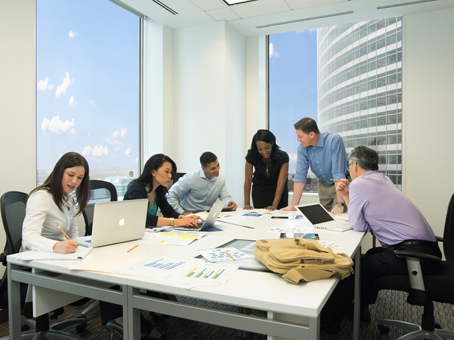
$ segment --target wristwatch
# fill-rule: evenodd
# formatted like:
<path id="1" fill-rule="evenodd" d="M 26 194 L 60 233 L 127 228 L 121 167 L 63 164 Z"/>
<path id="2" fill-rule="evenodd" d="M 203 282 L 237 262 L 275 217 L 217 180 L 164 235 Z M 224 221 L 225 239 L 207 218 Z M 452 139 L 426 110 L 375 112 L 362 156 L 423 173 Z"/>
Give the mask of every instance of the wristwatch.
<path id="1" fill-rule="evenodd" d="M 339 206 L 344 206 L 344 203 L 339 201 L 338 201 L 335 203 Z"/>
<path id="2" fill-rule="evenodd" d="M 170 226 L 174 226 L 174 218 L 170 218 Z"/>

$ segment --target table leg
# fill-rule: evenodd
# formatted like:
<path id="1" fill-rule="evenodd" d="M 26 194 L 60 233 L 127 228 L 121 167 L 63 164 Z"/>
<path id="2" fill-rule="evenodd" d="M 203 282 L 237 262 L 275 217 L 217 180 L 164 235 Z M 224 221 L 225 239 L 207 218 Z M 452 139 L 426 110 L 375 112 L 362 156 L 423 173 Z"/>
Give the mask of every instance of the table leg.
<path id="1" fill-rule="evenodd" d="M 355 264 L 354 268 L 355 272 L 354 285 L 355 286 L 354 291 L 354 305 L 353 326 L 353 340 L 359 340 L 360 316 L 360 269 L 361 251 L 361 247 L 359 247 L 355 255 Z"/>
<path id="2" fill-rule="evenodd" d="M 7 267 L 8 289 L 8 303 L 9 327 L 9 331 L 10 339 L 21 339 L 21 323 L 20 286 L 20 281 L 12 281 L 12 271 L 15 266 L 8 263 Z"/>

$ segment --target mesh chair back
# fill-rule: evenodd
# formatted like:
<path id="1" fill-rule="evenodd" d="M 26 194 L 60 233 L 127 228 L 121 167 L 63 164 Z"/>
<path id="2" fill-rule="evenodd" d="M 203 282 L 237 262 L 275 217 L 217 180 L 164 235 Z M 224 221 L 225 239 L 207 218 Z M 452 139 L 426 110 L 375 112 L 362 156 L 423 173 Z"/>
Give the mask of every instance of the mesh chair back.
<path id="1" fill-rule="evenodd" d="M 173 176 L 169 185 L 167 188 L 167 190 L 169 190 L 173 184 L 177 182 L 180 178 L 184 176 L 187 173 L 177 172 L 176 172 L 174 176 Z"/>
<path id="2" fill-rule="evenodd" d="M 8 254 L 18 253 L 20 251 L 22 239 L 22 226 L 25 216 L 25 209 L 27 197 L 26 193 L 14 191 L 4 193 L 1 198 L 1 214 L 6 236 L 6 245 L 5 252 Z"/>
<path id="3" fill-rule="evenodd" d="M 454 193 L 450 200 L 447 213 L 443 238 L 443 248 L 445 257 L 448 264 L 450 268 L 452 273 L 454 273 Z"/>
<path id="4" fill-rule="evenodd" d="M 98 180 L 90 180 L 91 192 L 90 199 L 83 212 L 83 216 L 85 223 L 86 230 L 84 235 L 91 235 L 92 230 L 92 226 L 94 211 L 94 204 L 102 202 L 118 201 L 118 195 L 115 186 L 111 183 L 106 181 Z"/>
<path id="5" fill-rule="evenodd" d="M 22 227 L 25 216 L 27 195 L 26 193 L 14 191 L 4 193 L 0 199 L 2 220 L 6 237 L 6 242 L 4 252 L 1 256 L 3 265 L 6 265 L 6 256 L 12 254 L 18 253 L 20 251 L 22 239 Z M 0 304 L 1 308 L 7 308 L 7 273 L 5 269 L 3 277 L 0 283 Z"/>

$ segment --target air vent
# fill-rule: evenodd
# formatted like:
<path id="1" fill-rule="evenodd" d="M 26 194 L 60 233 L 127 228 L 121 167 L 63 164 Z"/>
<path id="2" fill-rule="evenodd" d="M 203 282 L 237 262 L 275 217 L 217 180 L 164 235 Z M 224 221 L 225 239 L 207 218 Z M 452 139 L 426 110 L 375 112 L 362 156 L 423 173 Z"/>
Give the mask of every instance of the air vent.
<path id="1" fill-rule="evenodd" d="M 160 1 L 158 0 L 151 0 L 155 3 L 160 6 L 164 9 L 170 13 L 174 15 L 178 15 L 178 13 L 174 10 Z"/>
<path id="2" fill-rule="evenodd" d="M 437 1 L 439 0 L 420 0 L 418 1 L 408 2 L 406 3 L 396 4 L 384 6 L 377 7 L 377 10 L 392 8 L 397 7 L 411 5 L 420 4 L 428 2 L 432 2 Z"/>
<path id="3" fill-rule="evenodd" d="M 257 26 L 256 27 L 257 29 L 270 27 L 295 23 L 320 19 L 345 15 L 353 14 L 355 12 L 351 11 L 346 11 L 348 12 L 332 13 L 334 14 L 306 18 L 288 21 L 275 23 L 265 25 Z"/>

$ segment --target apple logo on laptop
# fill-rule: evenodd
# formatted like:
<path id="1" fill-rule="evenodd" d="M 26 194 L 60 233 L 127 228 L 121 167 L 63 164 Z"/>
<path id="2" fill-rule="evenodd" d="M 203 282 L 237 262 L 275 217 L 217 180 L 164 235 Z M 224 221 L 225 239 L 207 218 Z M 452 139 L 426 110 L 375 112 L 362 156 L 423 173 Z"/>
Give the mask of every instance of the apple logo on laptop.
<path id="1" fill-rule="evenodd" d="M 120 219 L 119 222 L 119 226 L 124 226 L 125 225 L 125 221 L 124 217 Z"/>

